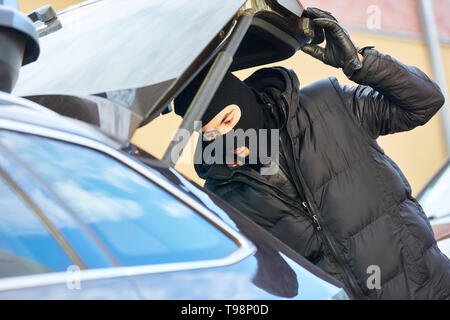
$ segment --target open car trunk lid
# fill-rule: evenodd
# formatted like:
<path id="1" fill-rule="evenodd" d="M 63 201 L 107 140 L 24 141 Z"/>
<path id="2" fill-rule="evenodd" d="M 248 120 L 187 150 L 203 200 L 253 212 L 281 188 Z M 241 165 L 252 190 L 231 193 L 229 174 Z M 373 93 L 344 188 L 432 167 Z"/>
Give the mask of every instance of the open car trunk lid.
<path id="1" fill-rule="evenodd" d="M 132 134 L 139 124 L 149 113 L 158 100 L 185 71 L 232 18 L 246 0 L 229 0 L 225 1 L 213 0 L 179 0 L 175 1 L 159 0 L 135 0 L 128 2 L 117 0 L 97 0 L 83 2 L 78 5 L 57 12 L 62 28 L 40 38 L 41 55 L 37 61 L 22 68 L 18 82 L 13 93 L 20 96 L 33 96 L 33 101 L 40 100 L 36 96 L 46 96 L 46 101 L 52 101 L 51 96 L 61 102 L 60 96 L 71 96 L 84 97 L 94 94 L 109 98 L 131 111 L 133 115 L 133 127 L 121 132 Z"/>

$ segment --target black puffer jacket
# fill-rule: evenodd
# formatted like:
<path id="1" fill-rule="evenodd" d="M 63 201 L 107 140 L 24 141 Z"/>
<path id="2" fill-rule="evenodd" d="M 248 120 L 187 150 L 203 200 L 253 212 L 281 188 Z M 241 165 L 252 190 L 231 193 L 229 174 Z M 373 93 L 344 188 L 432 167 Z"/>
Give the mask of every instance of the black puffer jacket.
<path id="1" fill-rule="evenodd" d="M 343 86 L 334 78 L 323 79 L 300 90 L 298 79 L 292 71 L 281 68 L 261 69 L 244 81 L 270 99 L 276 107 L 286 111 L 285 127 L 279 134 L 286 137 L 280 149 L 286 156 L 296 187 L 303 190 L 307 201 L 305 205 L 287 197 L 256 171 L 246 166 L 233 170 L 223 165 L 196 165 L 197 173 L 207 180 L 205 186 L 321 268 L 341 281 L 353 298 L 390 299 L 450 299 L 450 261 L 437 247 L 431 227 L 420 205 L 411 195 L 411 188 L 402 172 L 378 145 L 375 139 L 381 135 L 410 130 L 427 122 L 445 102 L 439 87 L 417 68 L 407 66 L 392 58 L 371 49 L 365 50 L 363 68 L 355 73 L 352 78 L 359 86 Z M 373 277 L 376 270 L 380 271 L 380 289 Z"/>

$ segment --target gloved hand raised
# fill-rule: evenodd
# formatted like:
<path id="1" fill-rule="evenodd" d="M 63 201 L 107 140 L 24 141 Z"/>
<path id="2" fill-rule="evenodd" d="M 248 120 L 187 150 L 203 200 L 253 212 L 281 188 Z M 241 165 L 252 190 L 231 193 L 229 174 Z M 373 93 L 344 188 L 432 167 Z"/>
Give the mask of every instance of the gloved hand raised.
<path id="1" fill-rule="evenodd" d="M 328 65 L 338 68 L 342 68 L 347 77 L 351 77 L 354 72 L 362 68 L 362 62 L 360 59 L 357 48 L 351 40 L 346 30 L 340 26 L 336 19 L 328 12 L 315 8 L 307 8 L 307 14 L 319 28 L 323 28 L 325 34 L 326 44 L 324 48 L 314 44 L 306 44 L 301 47 L 301 50 Z"/>

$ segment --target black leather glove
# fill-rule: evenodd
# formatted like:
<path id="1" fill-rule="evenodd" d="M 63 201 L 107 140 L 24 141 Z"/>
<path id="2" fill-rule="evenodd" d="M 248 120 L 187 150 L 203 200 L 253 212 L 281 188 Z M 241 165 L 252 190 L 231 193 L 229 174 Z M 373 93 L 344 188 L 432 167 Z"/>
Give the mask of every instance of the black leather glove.
<path id="1" fill-rule="evenodd" d="M 313 19 L 314 24 L 324 30 L 326 42 L 325 48 L 319 46 L 314 44 L 306 44 L 301 47 L 301 50 L 328 65 L 338 68 L 342 68 L 347 77 L 351 77 L 354 72 L 362 68 L 362 63 L 359 58 L 358 53 L 358 49 L 351 40 L 346 30 L 340 26 L 336 19 L 328 12 L 315 8 L 307 8 L 306 15 Z"/>

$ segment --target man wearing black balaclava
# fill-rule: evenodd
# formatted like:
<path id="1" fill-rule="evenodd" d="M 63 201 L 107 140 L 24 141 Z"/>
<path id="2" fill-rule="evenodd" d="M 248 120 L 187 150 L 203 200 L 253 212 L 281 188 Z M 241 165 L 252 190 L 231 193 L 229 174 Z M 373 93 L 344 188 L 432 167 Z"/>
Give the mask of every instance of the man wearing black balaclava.
<path id="1" fill-rule="evenodd" d="M 370 47 L 356 48 L 347 33 L 330 13 L 314 8 L 308 8 L 307 13 L 323 31 L 326 39 L 326 46 L 304 45 L 302 50 L 329 65 L 343 70 L 347 77 L 359 85 L 355 86 L 340 85 L 335 78 L 327 78 L 300 89 L 297 77 L 292 71 L 282 68 L 268 68 L 259 70 L 242 82 L 230 73 L 225 77 L 202 119 L 202 138 L 198 148 L 201 153 L 212 144 L 221 142 L 214 152 L 224 151 L 225 156 L 216 158 L 212 163 L 203 157 L 203 162 L 195 165 L 198 175 L 206 180 L 205 187 L 213 192 L 322 269 L 342 282 L 352 297 L 362 299 L 450 299 L 450 261 L 438 248 L 430 225 L 421 207 L 411 194 L 411 188 L 402 172 L 377 144 L 376 139 L 380 136 L 412 129 L 429 121 L 445 102 L 439 87 L 417 68 L 405 65 L 397 60 Z M 270 165 L 260 157 L 261 153 L 246 142 L 238 144 L 223 140 L 233 129 L 276 130 L 278 150 L 271 147 L 271 159 L 277 159 L 278 170 L 268 175 L 261 174 L 261 168 Z M 177 98 L 174 103 L 176 113 L 183 116 L 202 80 L 201 74 Z M 274 143 L 273 134 L 258 136 L 257 146 Z M 252 154 L 257 154 L 256 161 L 249 161 Z"/>
<path id="2" fill-rule="evenodd" d="M 255 169 L 263 165 L 264 159 L 260 154 L 259 145 L 265 146 L 265 156 L 270 156 L 271 130 L 276 128 L 271 110 L 266 106 L 258 92 L 241 81 L 231 73 L 227 73 L 201 120 L 204 125 L 202 129 L 203 133 L 201 141 L 203 153 L 199 154 L 200 159 L 207 157 L 205 153 L 208 149 L 214 151 L 215 164 L 228 164 L 232 168 L 245 163 Z M 199 87 L 207 71 L 203 70 L 201 74 L 196 77 L 175 101 L 176 110 L 177 114 L 184 114 L 189 104 Z M 254 133 L 252 142 L 249 135 L 243 136 L 252 130 Z M 262 130 L 267 130 L 265 135 L 259 134 Z M 242 134 L 238 135 L 240 129 Z"/>

